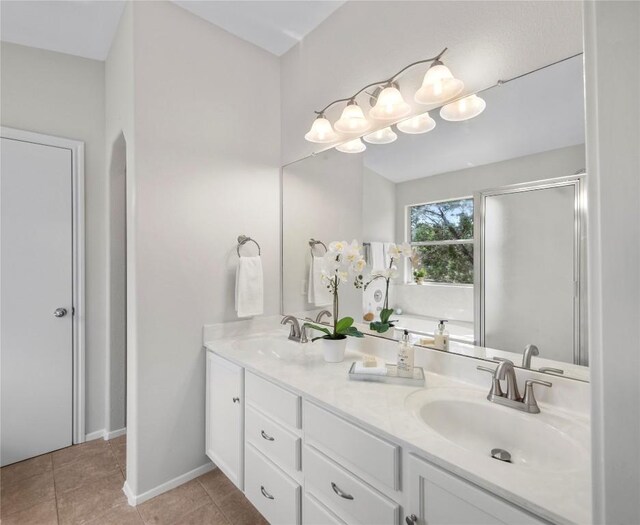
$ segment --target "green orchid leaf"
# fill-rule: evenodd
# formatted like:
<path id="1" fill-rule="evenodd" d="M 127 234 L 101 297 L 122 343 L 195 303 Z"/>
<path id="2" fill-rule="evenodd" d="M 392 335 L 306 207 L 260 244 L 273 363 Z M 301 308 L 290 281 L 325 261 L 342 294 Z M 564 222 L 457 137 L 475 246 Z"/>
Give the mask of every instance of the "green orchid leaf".
<path id="1" fill-rule="evenodd" d="M 321 326 L 309 323 L 306 323 L 302 326 L 306 327 L 319 331 L 329 336 L 333 335 L 332 334 L 329 329 L 325 326 Z M 312 341 L 314 341 L 317 339 L 324 337 L 325 336 L 318 336 L 320 337 L 313 338 Z"/>
<path id="2" fill-rule="evenodd" d="M 394 311 L 394 309 L 382 309 L 380 313 L 380 322 L 384 324 L 388 324 L 390 318 Z"/>
<path id="3" fill-rule="evenodd" d="M 337 321 L 337 323 L 335 329 L 336 333 L 341 334 L 345 333 L 347 329 L 353 325 L 354 321 L 355 320 L 351 317 L 345 317 Z"/>
<path id="4" fill-rule="evenodd" d="M 360 338 L 364 337 L 364 334 L 361 332 L 355 327 L 351 326 L 347 330 L 343 332 L 343 334 L 348 336 Z"/>
<path id="5" fill-rule="evenodd" d="M 375 331 L 379 333 L 384 333 L 388 331 L 392 326 L 392 325 L 388 323 L 377 322 L 373 322 L 371 323 L 370 324 L 370 329 Z"/>

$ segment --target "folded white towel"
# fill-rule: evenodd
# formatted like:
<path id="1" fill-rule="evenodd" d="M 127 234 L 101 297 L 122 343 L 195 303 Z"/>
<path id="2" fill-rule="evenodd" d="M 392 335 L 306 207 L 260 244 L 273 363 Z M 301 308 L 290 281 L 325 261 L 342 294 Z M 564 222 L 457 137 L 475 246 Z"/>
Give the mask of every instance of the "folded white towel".
<path id="1" fill-rule="evenodd" d="M 371 257 L 370 259 L 372 270 L 381 270 L 385 269 L 385 254 L 384 247 L 383 243 L 379 242 L 370 242 L 370 251 Z"/>
<path id="2" fill-rule="evenodd" d="M 363 363 L 359 361 L 355 361 L 354 373 L 363 374 L 376 375 L 378 376 L 387 375 L 387 368 L 385 364 L 381 366 L 373 367 L 365 367 Z"/>
<path id="3" fill-rule="evenodd" d="M 246 257 L 239 257 L 236 275 L 236 285 L 235 304 L 238 317 L 248 317 L 262 314 L 264 301 L 263 280 L 263 270 L 260 256 Z"/>
<path id="4" fill-rule="evenodd" d="M 324 267 L 324 257 L 312 256 L 309 270 L 308 291 L 308 302 L 318 307 L 330 305 L 332 302 L 332 296 L 325 282 L 323 282 L 322 275 L 322 271 Z"/>
<path id="5" fill-rule="evenodd" d="M 391 246 L 394 243 L 384 243 L 384 267 L 385 269 L 389 268 L 391 258 L 389 254 L 389 250 Z"/>

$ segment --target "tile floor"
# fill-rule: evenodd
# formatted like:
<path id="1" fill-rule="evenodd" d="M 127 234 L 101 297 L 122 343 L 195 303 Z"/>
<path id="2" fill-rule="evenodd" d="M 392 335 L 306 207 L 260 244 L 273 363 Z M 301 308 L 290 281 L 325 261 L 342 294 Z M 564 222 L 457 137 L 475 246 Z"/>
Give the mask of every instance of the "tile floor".
<path id="1" fill-rule="evenodd" d="M 125 440 L 123 436 L 110 441 L 96 440 L 60 450 L 5 467 L 0 470 L 0 520 L 3 525 L 91 524 L 96 525 L 162 524 L 225 525 L 263 525 L 267 523 L 237 488 L 217 469 L 142 504 L 135 508 L 129 506 L 122 490 L 124 480 L 126 451 Z"/>

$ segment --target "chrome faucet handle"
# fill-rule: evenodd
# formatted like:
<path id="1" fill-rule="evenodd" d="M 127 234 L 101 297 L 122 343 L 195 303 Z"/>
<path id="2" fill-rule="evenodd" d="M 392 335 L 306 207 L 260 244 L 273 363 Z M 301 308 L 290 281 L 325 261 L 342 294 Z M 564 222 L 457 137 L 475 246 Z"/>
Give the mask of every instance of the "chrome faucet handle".
<path id="1" fill-rule="evenodd" d="M 498 396 L 500 397 L 504 397 L 504 394 L 501 388 L 500 382 L 497 378 L 495 373 L 497 369 L 493 369 L 488 367 L 480 366 L 476 366 L 477 370 L 490 373 L 492 374 L 492 385 L 489 393 L 487 397 L 490 401 L 494 397 Z"/>
<path id="2" fill-rule="evenodd" d="M 540 411 L 536 400 L 534 394 L 533 385 L 536 384 L 548 387 L 552 387 L 552 383 L 547 381 L 537 380 L 533 379 L 525 380 L 525 394 L 523 400 L 523 402 L 527 409 L 526 411 L 530 413 L 539 413 Z"/>
<path id="3" fill-rule="evenodd" d="M 306 328 L 307 328 L 306 324 L 303 324 L 300 329 L 299 340 L 300 343 L 307 343 L 309 342 Z"/>
<path id="4" fill-rule="evenodd" d="M 550 367 L 543 367 L 538 370 L 538 371 L 542 373 L 547 373 L 563 375 L 564 374 L 564 370 Z"/>

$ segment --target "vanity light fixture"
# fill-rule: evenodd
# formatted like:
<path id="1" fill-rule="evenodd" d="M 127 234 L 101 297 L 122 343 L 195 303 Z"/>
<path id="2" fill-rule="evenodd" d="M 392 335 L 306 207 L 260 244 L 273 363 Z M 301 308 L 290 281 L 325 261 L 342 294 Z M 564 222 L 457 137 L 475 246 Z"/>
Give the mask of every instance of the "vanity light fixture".
<path id="1" fill-rule="evenodd" d="M 388 144 L 394 142 L 398 137 L 396 133 L 389 127 L 387 127 L 373 132 L 363 137 L 364 141 L 365 141 L 371 144 Z"/>
<path id="2" fill-rule="evenodd" d="M 366 146 L 360 138 L 355 139 L 339 145 L 334 149 L 344 153 L 360 153 L 366 150 Z"/>
<path id="3" fill-rule="evenodd" d="M 455 77 L 440 59 L 448 49 L 444 48 L 437 56 L 411 63 L 389 78 L 368 84 L 349 97 L 334 100 L 319 111 L 315 111 L 317 117 L 304 139 L 321 144 L 337 142 L 344 137 L 347 142 L 335 148 L 341 151 L 351 153 L 364 151 L 366 147 L 361 139 L 349 140 L 348 136 L 361 135 L 372 127 L 372 122 L 366 118 L 389 123 L 396 122 L 411 113 L 411 106 L 404 99 L 399 89 L 398 78 L 409 69 L 421 64 L 431 63 L 425 74 L 421 86 L 414 95 L 415 102 L 422 104 L 441 104 L 458 96 L 464 88 L 464 83 Z M 486 106 L 485 101 L 474 95 L 470 95 L 442 107 L 440 113 L 443 119 L 454 121 L 466 120 L 480 114 Z M 427 112 L 397 124 L 399 131 L 410 134 L 425 133 L 435 128 L 435 122 Z M 388 126 L 365 136 L 364 141 L 375 144 L 385 144 L 395 141 L 398 136 Z M 334 105 L 347 102 L 334 128 L 326 118 L 324 113 Z M 365 92 L 369 95 L 372 107 L 366 116 L 356 100 L 358 96 Z M 374 88 L 372 92 L 367 92 L 369 88 Z"/>
<path id="4" fill-rule="evenodd" d="M 310 142 L 322 144 L 334 142 L 338 139 L 338 136 L 333 129 L 329 121 L 324 114 L 319 114 L 313 123 L 309 132 L 305 135 L 305 139 Z"/>
<path id="5" fill-rule="evenodd" d="M 486 107 L 486 102 L 481 98 L 474 94 L 455 101 L 442 107 L 440 110 L 440 115 L 444 120 L 457 122 L 467 120 L 475 117 L 482 113 Z"/>
<path id="6" fill-rule="evenodd" d="M 411 110 L 411 106 L 405 102 L 396 84 L 390 83 L 383 88 L 377 96 L 376 102 L 369 112 L 370 117 L 379 120 L 397 120 L 409 114 Z"/>
<path id="7" fill-rule="evenodd" d="M 340 132 L 352 134 L 361 133 L 367 130 L 371 127 L 371 123 L 366 119 L 362 110 L 355 100 L 350 100 L 346 107 L 345 107 L 339 120 L 335 124 L 335 129 Z"/>
<path id="8" fill-rule="evenodd" d="M 440 60 L 436 60 L 427 71 L 424 77 L 422 85 L 416 92 L 414 97 L 415 101 L 421 104 L 439 104 L 451 99 L 461 93 L 464 88 L 464 84 L 461 80 L 454 78 L 450 71 Z"/>
<path id="9" fill-rule="evenodd" d="M 408 134 L 420 134 L 428 132 L 434 129 L 436 125 L 435 120 L 429 115 L 429 111 L 398 123 L 396 126 L 399 131 Z"/>

